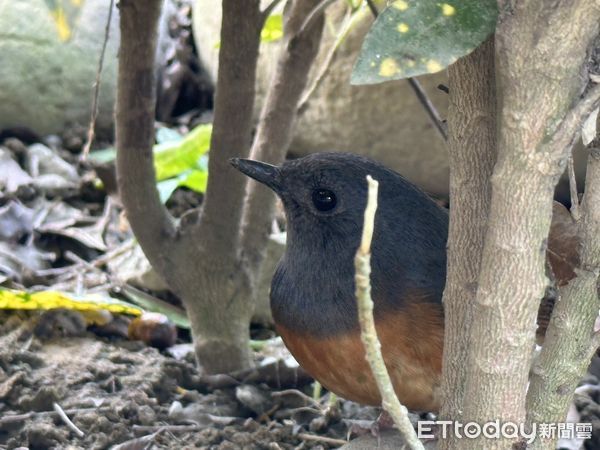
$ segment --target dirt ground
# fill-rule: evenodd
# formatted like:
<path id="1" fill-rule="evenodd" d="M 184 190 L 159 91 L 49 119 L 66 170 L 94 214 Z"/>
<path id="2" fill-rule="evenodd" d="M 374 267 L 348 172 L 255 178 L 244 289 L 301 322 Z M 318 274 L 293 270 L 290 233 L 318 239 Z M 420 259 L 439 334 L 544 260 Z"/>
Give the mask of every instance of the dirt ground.
<path id="1" fill-rule="evenodd" d="M 272 341 L 272 348 L 256 353 L 258 369 L 233 377 L 200 377 L 191 353 L 179 359 L 135 341 L 105 339 L 88 332 L 83 336 L 42 339 L 35 336 L 27 322 L 9 318 L 4 321 L 0 345 L 0 448 L 59 449 L 189 449 L 323 449 L 340 447 L 350 434 L 351 428 L 367 427 L 378 413 L 373 409 L 340 400 L 335 408 L 328 408 L 328 395 L 318 402 L 311 399 L 311 380 L 296 367 L 287 365 L 282 358 L 285 354 L 278 339 Z M 54 404 L 59 405 L 76 427 L 69 428 L 55 411 Z"/>
<path id="2" fill-rule="evenodd" d="M 184 344 L 163 352 L 136 341 L 103 338 L 87 331 L 83 336 L 39 338 L 33 330 L 40 317 L 23 318 L 6 314 L 0 324 L 0 448 L 59 449 L 270 449 L 324 449 L 340 447 L 349 437 L 364 433 L 378 413 L 376 409 L 338 400 L 335 407 L 329 407 L 329 396 L 325 395 L 318 401 L 312 400 L 312 381 L 298 368 L 286 361 L 287 354 L 278 339 L 273 339 L 256 353 L 257 369 L 231 377 L 226 376 L 208 377 L 200 375 L 188 345 Z M 594 438 L 586 442 L 587 450 L 600 449 L 600 387 L 594 374 L 589 376 L 579 390 L 576 402 L 582 422 L 593 422 Z M 70 428 L 54 409 L 58 404 L 75 425 Z M 563 448 L 574 448 L 567 443 Z"/>

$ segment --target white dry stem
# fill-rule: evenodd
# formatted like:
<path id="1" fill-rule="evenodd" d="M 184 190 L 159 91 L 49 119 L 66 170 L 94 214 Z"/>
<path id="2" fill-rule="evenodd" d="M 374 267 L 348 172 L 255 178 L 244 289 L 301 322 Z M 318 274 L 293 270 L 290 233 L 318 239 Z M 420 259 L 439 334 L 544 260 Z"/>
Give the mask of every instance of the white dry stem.
<path id="1" fill-rule="evenodd" d="M 373 313 L 373 302 L 371 296 L 370 274 L 371 270 L 370 262 L 371 250 L 371 244 L 374 228 L 374 220 L 377 207 L 378 182 L 371 177 L 367 175 L 368 189 L 368 198 L 365 210 L 363 230 L 361 242 L 355 257 L 355 279 L 359 321 L 361 329 L 361 338 L 365 347 L 366 357 L 372 371 L 382 398 L 382 406 L 390 415 L 406 442 L 407 448 L 415 450 L 424 450 L 424 446 L 418 438 L 408 416 L 408 409 L 401 404 L 396 395 L 381 352 L 381 345 L 377 336 Z"/>

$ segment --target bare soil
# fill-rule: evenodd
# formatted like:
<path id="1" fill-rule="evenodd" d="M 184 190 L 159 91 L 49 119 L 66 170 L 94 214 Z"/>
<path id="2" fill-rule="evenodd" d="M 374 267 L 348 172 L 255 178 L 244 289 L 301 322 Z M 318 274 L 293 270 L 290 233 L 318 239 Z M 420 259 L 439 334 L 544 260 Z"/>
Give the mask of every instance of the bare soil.
<path id="1" fill-rule="evenodd" d="M 91 334 L 42 340 L 30 332 L 32 325 L 10 316 L 0 328 L 3 334 L 0 338 L 0 448 L 59 449 L 190 449 L 324 449 L 340 447 L 353 428 L 367 427 L 377 414 L 376 410 L 340 400 L 335 408 L 327 408 L 327 395 L 318 403 L 302 392 L 311 392 L 310 379 L 298 369 L 284 366 L 281 359 L 257 353 L 257 369 L 235 377 L 202 377 L 191 354 L 180 360 L 139 342 L 120 339 L 110 340 Z M 58 404 L 81 432 L 81 436 L 54 412 Z"/>

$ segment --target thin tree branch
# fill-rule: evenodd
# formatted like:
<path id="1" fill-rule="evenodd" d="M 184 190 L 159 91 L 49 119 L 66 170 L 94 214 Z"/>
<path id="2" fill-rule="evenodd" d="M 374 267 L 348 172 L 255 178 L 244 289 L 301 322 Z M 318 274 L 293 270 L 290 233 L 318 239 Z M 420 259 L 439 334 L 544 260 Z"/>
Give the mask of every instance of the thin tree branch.
<path id="1" fill-rule="evenodd" d="M 95 136 L 95 125 L 99 111 L 98 100 L 101 81 L 101 77 L 107 44 L 109 39 L 110 32 L 110 28 L 114 6 L 114 0 L 110 0 L 108 8 L 108 15 L 105 28 L 104 37 L 97 69 L 92 102 L 90 121 L 88 127 L 87 139 L 82 152 L 81 159 L 85 160 L 89 154 L 91 146 Z"/>
<path id="2" fill-rule="evenodd" d="M 329 437 L 317 435 L 306 433 L 299 433 L 298 436 L 301 439 L 307 441 L 320 442 L 328 444 L 335 446 L 342 446 L 349 443 L 347 440 L 337 439 Z"/>
<path id="3" fill-rule="evenodd" d="M 246 156 L 250 148 L 253 122 L 252 115 L 255 93 L 256 70 L 262 20 L 259 0 L 224 0 L 223 5 L 219 67 L 214 109 L 213 129 L 209 165 L 209 177 L 200 220 L 192 235 L 192 241 L 200 242 L 210 255 L 229 262 L 237 258 L 239 251 L 239 234 L 247 179 L 231 167 L 228 160 L 233 157 Z"/>
<path id="4" fill-rule="evenodd" d="M 322 13 L 329 5 L 337 0 L 320 0 L 322 1 L 318 4 L 309 12 L 296 35 L 302 35 Z"/>
<path id="5" fill-rule="evenodd" d="M 441 136 L 445 141 L 448 139 L 447 132 L 447 128 L 439 113 L 416 78 L 408 78 L 407 80 L 415 93 L 415 94 L 424 108 L 430 120 L 438 131 Z"/>
<path id="6" fill-rule="evenodd" d="M 407 80 L 424 109 L 433 125 L 438 131 L 445 142 L 448 138 L 447 133 L 447 129 L 441 116 L 429 98 L 419 82 L 415 78 L 409 77 Z M 371 0 L 367 0 L 368 7 L 371 11 L 374 18 L 377 19 L 379 13 L 376 6 Z"/>
<path id="7" fill-rule="evenodd" d="M 58 411 L 53 410 L 51 411 L 33 411 L 21 414 L 8 414 L 0 417 L 0 426 L 4 426 L 39 418 L 53 417 L 59 415 Z M 93 413 L 102 414 L 110 411 L 114 411 L 114 407 L 101 407 L 97 408 L 91 407 L 93 408 L 76 408 L 63 410 L 64 413 L 74 415 L 84 413 Z"/>
<path id="8" fill-rule="evenodd" d="M 153 266 L 162 272 L 168 264 L 169 241 L 175 234 L 175 228 L 171 219 L 160 199 L 156 188 L 153 161 L 155 102 L 155 85 L 154 64 L 156 49 L 158 20 L 160 16 L 162 0 L 122 0 L 120 4 L 121 47 L 119 53 L 118 82 L 116 112 L 117 177 L 120 196 L 126 210 L 129 222 L 137 238 Z"/>
<path id="9" fill-rule="evenodd" d="M 600 306 L 600 299 L 598 295 L 600 267 L 600 149 L 591 149 L 588 161 L 584 199 L 581 207 L 582 213 L 579 225 L 581 260 L 580 266 L 576 271 L 577 277 L 560 290 L 560 301 L 556 303 L 546 335 L 545 342 L 540 354 L 532 368 L 532 376 L 527 398 L 528 422 L 533 423 L 555 423 L 564 419 L 578 383 L 587 368 L 599 342 L 598 333 L 595 327 Z M 546 439 L 538 438 L 530 448 L 538 450 L 556 448 L 556 439 Z"/>
<path id="10" fill-rule="evenodd" d="M 364 214 L 364 222 L 361 241 L 355 257 L 355 282 L 359 321 L 361 330 L 361 339 L 365 347 L 366 357 L 375 379 L 382 398 L 382 406 L 391 416 L 410 449 L 419 450 L 424 450 L 424 446 L 417 437 L 414 429 L 408 417 L 408 410 L 400 402 L 395 392 L 381 352 L 381 345 L 378 339 L 373 313 L 373 302 L 371 296 L 371 285 L 370 280 L 371 268 L 370 264 L 371 250 L 371 243 L 373 235 L 375 215 L 377 208 L 378 182 L 368 174 L 367 178 L 368 186 L 368 198 Z"/>
<path id="11" fill-rule="evenodd" d="M 291 4 L 284 30 L 284 45 L 264 104 L 256 134 L 250 154 L 251 158 L 279 165 L 283 161 L 292 139 L 293 129 L 297 115 L 297 105 L 308 81 L 308 75 L 318 51 L 324 22 L 323 11 L 311 21 L 310 26 L 302 31 L 307 17 L 321 2 L 317 0 L 296 0 Z M 242 246 L 245 255 L 253 267 L 258 270 L 264 257 L 265 245 L 271 225 L 275 197 L 271 191 L 255 182 L 250 182 L 244 212 Z"/>
<path id="12" fill-rule="evenodd" d="M 376 5 L 374 4 L 373 0 L 366 0 L 367 5 L 371 12 L 376 19 L 379 13 L 379 12 Z"/>
<path id="13" fill-rule="evenodd" d="M 308 104 L 312 95 L 321 83 L 328 72 L 337 50 L 350 31 L 364 16 L 360 10 L 353 14 L 351 9 L 348 5 L 345 16 L 339 28 L 336 33 L 336 38 L 327 51 L 324 58 L 314 76 L 309 87 L 303 92 L 302 97 L 299 101 L 298 106 L 298 112 L 299 114 L 303 113 Z"/>
<path id="14" fill-rule="evenodd" d="M 270 4 L 265 7 L 261 12 L 263 20 L 263 21 L 267 19 L 272 12 L 282 0 L 272 0 Z"/>
<path id="15" fill-rule="evenodd" d="M 596 84 L 588 90 L 584 97 L 580 99 L 572 109 L 568 111 L 565 117 L 552 137 L 550 145 L 562 151 L 571 146 L 575 136 L 579 131 L 581 126 L 584 121 L 591 113 L 594 109 L 600 105 L 600 84 Z"/>

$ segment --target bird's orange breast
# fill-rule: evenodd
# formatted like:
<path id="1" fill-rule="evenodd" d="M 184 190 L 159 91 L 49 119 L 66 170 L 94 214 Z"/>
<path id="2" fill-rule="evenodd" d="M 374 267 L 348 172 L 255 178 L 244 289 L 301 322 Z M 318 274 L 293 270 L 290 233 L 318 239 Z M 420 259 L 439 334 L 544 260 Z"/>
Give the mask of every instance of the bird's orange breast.
<path id="1" fill-rule="evenodd" d="M 424 303 L 406 304 L 401 310 L 390 311 L 376 319 L 376 326 L 385 362 L 397 395 L 402 403 L 410 409 L 424 411 L 437 411 L 439 407 L 439 397 L 438 392 L 441 376 L 443 341 L 443 313 L 439 305 Z M 277 328 L 286 345 L 302 367 L 329 390 L 344 398 L 368 405 L 381 405 L 381 398 L 369 366 L 365 358 L 365 351 L 358 331 L 320 338 L 300 334 L 279 326 Z"/>

